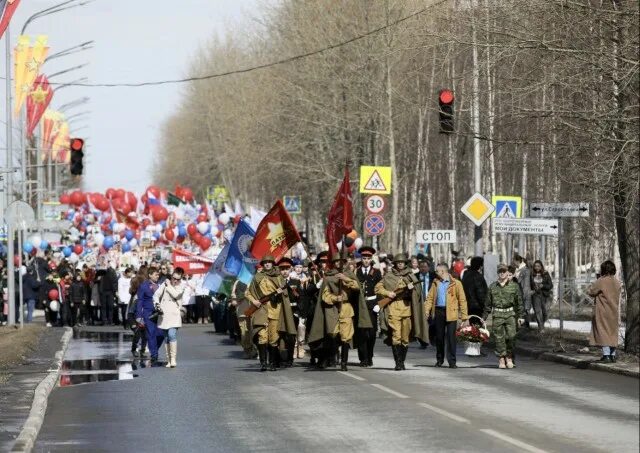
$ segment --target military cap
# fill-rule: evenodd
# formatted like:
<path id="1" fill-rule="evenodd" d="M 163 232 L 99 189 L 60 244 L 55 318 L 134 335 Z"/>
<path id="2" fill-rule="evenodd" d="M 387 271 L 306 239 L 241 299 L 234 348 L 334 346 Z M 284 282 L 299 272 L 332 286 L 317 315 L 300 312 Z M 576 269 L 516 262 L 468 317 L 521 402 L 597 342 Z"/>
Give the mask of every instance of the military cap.
<path id="1" fill-rule="evenodd" d="M 394 264 L 396 262 L 405 262 L 405 263 L 409 261 L 409 259 L 406 253 L 399 253 L 395 255 L 394 254 L 393 260 Z"/>
<path id="2" fill-rule="evenodd" d="M 281 268 L 289 268 L 293 266 L 293 262 L 290 258 L 284 257 L 277 262 L 277 266 Z"/>
<path id="3" fill-rule="evenodd" d="M 367 246 L 362 246 L 358 251 L 362 257 L 372 257 L 376 252 L 376 251 L 373 247 Z"/>
<path id="4" fill-rule="evenodd" d="M 309 267 L 312 263 L 308 258 L 305 258 L 302 263 L 303 266 L 305 267 Z"/>
<path id="5" fill-rule="evenodd" d="M 327 251 L 321 251 L 317 256 L 315 260 L 315 263 L 318 264 L 321 262 L 327 262 L 328 260 L 329 252 Z"/>
<path id="6" fill-rule="evenodd" d="M 333 262 L 340 261 L 346 261 L 347 258 L 343 256 L 338 252 L 337 252 L 333 254 L 332 257 L 331 261 Z"/>
<path id="7" fill-rule="evenodd" d="M 271 262 L 271 263 L 275 264 L 275 258 L 271 255 L 266 255 L 261 259 L 260 263 L 261 265 L 267 262 Z"/>

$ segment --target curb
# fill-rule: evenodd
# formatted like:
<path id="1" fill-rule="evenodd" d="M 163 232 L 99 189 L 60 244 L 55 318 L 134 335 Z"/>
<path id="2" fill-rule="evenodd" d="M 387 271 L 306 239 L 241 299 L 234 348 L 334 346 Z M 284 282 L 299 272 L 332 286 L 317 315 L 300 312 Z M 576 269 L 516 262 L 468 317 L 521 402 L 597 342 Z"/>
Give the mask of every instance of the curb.
<path id="1" fill-rule="evenodd" d="M 53 389 L 58 378 L 63 358 L 74 331 L 67 326 L 61 340 L 61 349 L 55 353 L 55 358 L 54 369 L 51 369 L 49 373 L 37 386 L 34 393 L 34 397 L 29 415 L 11 451 L 28 453 L 32 450 L 41 427 L 45 416 L 48 401 L 48 397 Z"/>
<path id="2" fill-rule="evenodd" d="M 591 360 L 580 359 L 561 354 L 554 353 L 545 351 L 525 348 L 516 346 L 516 353 L 542 360 L 554 362 L 574 366 L 580 369 L 589 369 L 637 378 L 640 378 L 640 372 L 618 367 L 595 362 Z"/>

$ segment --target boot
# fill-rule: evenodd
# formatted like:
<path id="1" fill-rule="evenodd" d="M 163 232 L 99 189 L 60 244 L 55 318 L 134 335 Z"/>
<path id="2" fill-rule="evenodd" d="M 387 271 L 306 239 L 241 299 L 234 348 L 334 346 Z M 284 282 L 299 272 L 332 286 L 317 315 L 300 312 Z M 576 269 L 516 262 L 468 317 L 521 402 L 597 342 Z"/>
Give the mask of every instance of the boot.
<path id="1" fill-rule="evenodd" d="M 166 368 L 170 368 L 171 367 L 172 359 L 171 361 L 172 354 L 171 356 L 172 352 L 169 341 L 168 343 L 167 341 L 165 344 L 165 350 L 166 354 L 167 362 L 165 366 Z"/>
<path id="2" fill-rule="evenodd" d="M 408 345 L 402 345 L 400 346 L 401 350 L 400 364 L 402 370 L 406 370 L 405 365 L 405 361 L 408 350 Z"/>
<path id="3" fill-rule="evenodd" d="M 515 365 L 514 364 L 511 356 L 507 356 L 506 359 L 506 368 L 510 369 L 514 368 Z"/>
<path id="4" fill-rule="evenodd" d="M 341 357 L 341 369 L 342 371 L 346 371 L 348 370 L 347 365 L 348 362 L 349 348 L 350 347 L 348 343 L 344 343 L 342 344 Z"/>
<path id="5" fill-rule="evenodd" d="M 500 357 L 499 360 L 499 369 L 506 369 L 506 362 L 504 357 Z"/>
<path id="6" fill-rule="evenodd" d="M 326 352 L 327 366 L 331 367 L 335 367 L 336 365 L 336 358 L 337 352 L 336 354 L 335 338 L 331 337 L 328 337 L 327 342 L 326 348 Z"/>
<path id="7" fill-rule="evenodd" d="M 169 348 L 171 355 L 171 368 L 175 368 L 177 364 L 177 342 L 178 341 L 169 343 Z"/>
<path id="8" fill-rule="evenodd" d="M 265 344 L 259 344 L 258 347 L 258 353 L 260 364 L 261 366 L 260 371 L 267 371 L 268 366 L 267 365 L 267 345 Z"/>
<path id="9" fill-rule="evenodd" d="M 392 348 L 394 358 L 395 362 L 395 371 L 399 371 L 403 369 L 402 368 L 400 362 L 400 345 L 393 345 Z"/>
<path id="10" fill-rule="evenodd" d="M 276 358 L 279 353 L 279 351 L 277 347 L 270 346 L 268 347 L 269 359 L 269 371 L 277 371 Z"/>

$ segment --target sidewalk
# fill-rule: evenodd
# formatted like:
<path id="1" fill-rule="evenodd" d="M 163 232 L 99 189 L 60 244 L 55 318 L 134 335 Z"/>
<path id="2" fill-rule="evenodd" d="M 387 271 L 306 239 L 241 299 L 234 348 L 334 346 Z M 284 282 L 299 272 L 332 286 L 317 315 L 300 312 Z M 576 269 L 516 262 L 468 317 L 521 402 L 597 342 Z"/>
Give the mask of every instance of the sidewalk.
<path id="1" fill-rule="evenodd" d="M 9 375 L 8 380 L 2 387 L 0 394 L 0 451 L 9 451 L 12 447 L 30 413 L 36 388 L 48 375 L 51 368 L 55 366 L 55 354 L 61 347 L 61 339 L 66 330 L 62 328 L 50 328 L 45 331 L 40 338 L 37 349 L 29 355 L 24 363 L 3 371 Z"/>

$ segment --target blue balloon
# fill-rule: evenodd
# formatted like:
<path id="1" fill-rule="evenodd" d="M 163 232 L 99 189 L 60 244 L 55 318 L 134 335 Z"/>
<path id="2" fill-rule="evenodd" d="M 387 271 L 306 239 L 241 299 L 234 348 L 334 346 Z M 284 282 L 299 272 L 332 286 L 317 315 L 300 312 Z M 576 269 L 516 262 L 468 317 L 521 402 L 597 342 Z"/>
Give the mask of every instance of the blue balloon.
<path id="1" fill-rule="evenodd" d="M 34 246 L 28 241 L 23 244 L 23 251 L 28 254 L 31 253 L 34 248 Z"/>
<path id="2" fill-rule="evenodd" d="M 126 239 L 129 241 L 135 237 L 135 236 L 134 232 L 130 230 L 126 230 L 125 235 Z"/>
<path id="3" fill-rule="evenodd" d="M 160 221 L 160 224 L 163 230 L 166 228 L 166 224 L 167 224 L 165 220 L 161 220 L 163 221 Z"/>
<path id="4" fill-rule="evenodd" d="M 154 232 L 153 235 L 153 236 L 157 241 L 160 237 L 160 233 L 158 232 Z"/>
<path id="5" fill-rule="evenodd" d="M 46 250 L 48 248 L 49 244 L 45 239 L 41 240 L 40 249 L 42 250 Z"/>
<path id="6" fill-rule="evenodd" d="M 122 250 L 123 252 L 127 252 L 131 251 L 131 247 L 129 243 L 124 243 L 122 246 Z"/>
<path id="7" fill-rule="evenodd" d="M 62 252 L 65 257 L 69 257 L 73 252 L 71 248 L 67 246 L 65 246 L 62 250 Z"/>
<path id="8" fill-rule="evenodd" d="M 178 229 L 178 236 L 182 237 L 186 237 L 187 235 L 187 231 L 185 227 L 183 226 L 179 226 Z"/>
<path id="9" fill-rule="evenodd" d="M 180 222 L 179 220 L 177 224 L 178 226 L 179 227 L 183 227 L 185 225 L 184 221 L 180 220 Z"/>
<path id="10" fill-rule="evenodd" d="M 87 242 L 86 239 L 82 239 L 81 242 L 81 244 L 83 247 L 86 246 Z"/>
<path id="11" fill-rule="evenodd" d="M 113 230 L 115 224 L 116 226 L 117 222 L 115 220 L 111 220 L 110 224 L 108 225 L 110 225 L 110 229 Z"/>
<path id="12" fill-rule="evenodd" d="M 112 237 L 110 236 L 106 236 L 103 242 L 103 246 L 105 249 L 109 249 L 114 246 L 114 241 Z"/>

